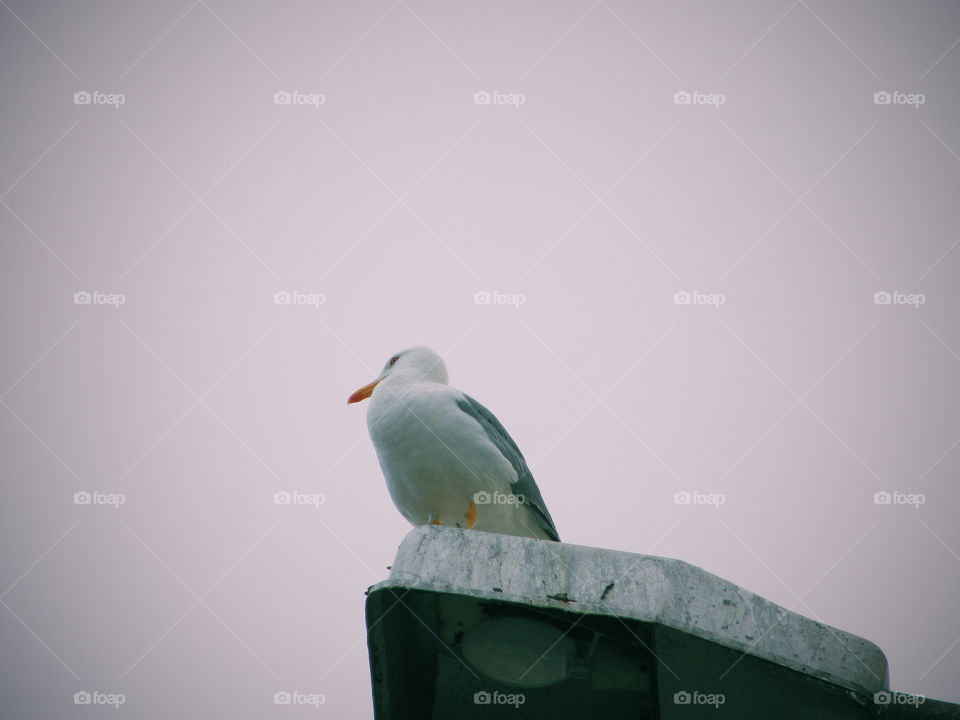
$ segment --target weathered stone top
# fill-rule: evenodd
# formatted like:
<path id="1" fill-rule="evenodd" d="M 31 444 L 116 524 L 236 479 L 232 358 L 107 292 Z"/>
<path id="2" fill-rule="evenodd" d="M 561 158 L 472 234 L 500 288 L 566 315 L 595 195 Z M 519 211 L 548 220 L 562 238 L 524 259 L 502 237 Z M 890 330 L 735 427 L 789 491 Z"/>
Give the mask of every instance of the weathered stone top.
<path id="1" fill-rule="evenodd" d="M 412 529 L 401 544 L 389 578 L 372 588 L 404 588 L 470 595 L 500 601 L 515 602 L 585 614 L 615 616 L 660 624 L 824 680 L 867 697 L 888 688 L 888 668 L 885 656 L 877 646 L 861 637 L 824 625 L 775 604 L 702 569 L 674 559 L 439 526 Z"/>

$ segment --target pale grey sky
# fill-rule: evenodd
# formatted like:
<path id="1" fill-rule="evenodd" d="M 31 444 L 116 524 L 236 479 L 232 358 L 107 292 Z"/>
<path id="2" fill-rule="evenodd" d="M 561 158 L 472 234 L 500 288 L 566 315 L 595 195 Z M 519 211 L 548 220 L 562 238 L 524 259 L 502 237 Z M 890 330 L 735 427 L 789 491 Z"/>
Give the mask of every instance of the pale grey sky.
<path id="1" fill-rule="evenodd" d="M 363 718 L 370 712 L 362 591 L 383 577 L 408 526 L 391 505 L 359 406 L 344 403 L 398 349 L 425 342 L 446 357 L 452 383 L 492 408 L 523 449 L 564 541 L 680 558 L 822 622 L 865 636 L 888 653 L 893 688 L 960 702 L 960 489 L 960 325 L 957 320 L 960 264 L 960 6 L 955 3 L 702 2 L 394 3 L 115 2 L 63 3 L 0 1 L 0 143 L 2 518 L 0 525 L 0 696 L 5 717 L 71 717 L 74 692 L 122 693 L 133 717 L 264 717 L 274 712 L 273 693 L 289 690 L 323 694 L 328 716 Z M 274 504 L 283 491 L 302 493 L 292 505 Z"/>

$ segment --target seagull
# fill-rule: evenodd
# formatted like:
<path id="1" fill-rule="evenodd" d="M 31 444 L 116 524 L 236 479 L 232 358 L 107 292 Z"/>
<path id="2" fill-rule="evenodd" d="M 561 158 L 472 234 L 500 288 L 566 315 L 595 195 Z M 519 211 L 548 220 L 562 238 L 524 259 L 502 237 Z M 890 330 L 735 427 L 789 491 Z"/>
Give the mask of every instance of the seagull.
<path id="1" fill-rule="evenodd" d="M 372 398 L 367 414 L 367 427 L 393 502 L 404 517 L 414 525 L 437 524 L 556 541 L 560 537 L 520 449 L 491 411 L 463 392 L 449 386 L 446 366 L 440 356 L 428 347 L 416 346 L 391 355 L 377 378 L 348 397 L 347 405 Z"/>

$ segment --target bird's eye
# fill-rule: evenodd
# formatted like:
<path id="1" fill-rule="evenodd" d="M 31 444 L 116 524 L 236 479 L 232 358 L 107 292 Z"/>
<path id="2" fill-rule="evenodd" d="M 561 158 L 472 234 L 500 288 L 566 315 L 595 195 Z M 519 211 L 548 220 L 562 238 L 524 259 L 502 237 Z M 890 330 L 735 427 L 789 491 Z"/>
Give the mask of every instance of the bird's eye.
<path id="1" fill-rule="evenodd" d="M 393 356 L 389 361 L 388 366 L 392 366 L 396 364 L 396 363 L 399 359 L 399 356 Z"/>

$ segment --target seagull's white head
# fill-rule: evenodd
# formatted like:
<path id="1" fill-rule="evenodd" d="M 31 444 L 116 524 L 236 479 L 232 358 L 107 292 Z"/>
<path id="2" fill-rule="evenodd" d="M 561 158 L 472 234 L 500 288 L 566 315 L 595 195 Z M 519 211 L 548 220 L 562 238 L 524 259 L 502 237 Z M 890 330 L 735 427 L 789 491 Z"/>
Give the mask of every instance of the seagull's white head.
<path id="1" fill-rule="evenodd" d="M 372 382 L 359 389 L 348 398 L 348 404 L 358 402 L 370 397 L 378 384 L 384 381 L 389 377 L 391 381 L 416 382 L 422 381 L 448 384 L 448 376 L 445 364 L 440 356 L 431 349 L 425 346 L 416 346 L 396 353 L 389 358 L 378 377 Z"/>

